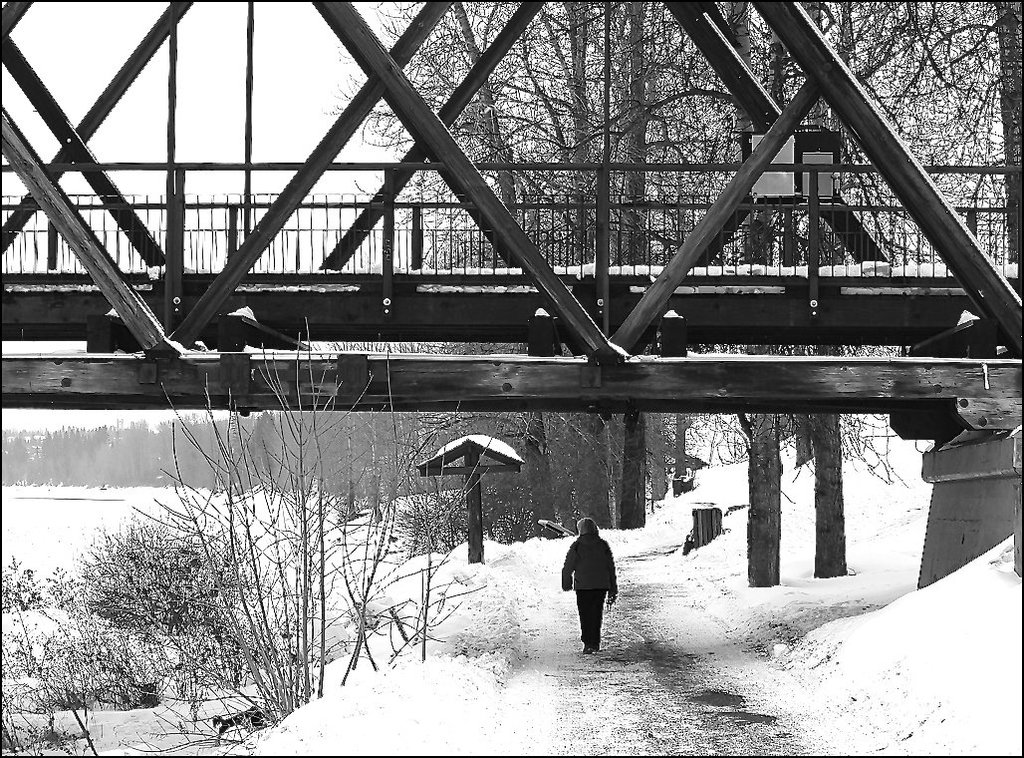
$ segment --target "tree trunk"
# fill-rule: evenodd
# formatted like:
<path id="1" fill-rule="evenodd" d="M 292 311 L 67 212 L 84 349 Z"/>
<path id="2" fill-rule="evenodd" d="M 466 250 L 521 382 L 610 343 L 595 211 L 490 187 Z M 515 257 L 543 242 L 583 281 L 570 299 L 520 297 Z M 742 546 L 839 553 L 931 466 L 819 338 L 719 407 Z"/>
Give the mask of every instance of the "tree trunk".
<path id="1" fill-rule="evenodd" d="M 482 107 L 480 113 L 480 130 L 492 153 L 483 159 L 497 162 L 514 162 L 513 150 L 503 136 L 498 119 L 493 90 L 488 79 L 480 88 L 478 95 Z M 458 21 L 470 65 L 474 65 L 482 54 L 474 33 L 463 2 L 455 2 L 452 7 Z M 514 179 L 511 170 L 497 171 L 497 184 L 502 201 L 507 205 L 515 204 L 517 196 Z"/>
<path id="2" fill-rule="evenodd" d="M 663 500 L 666 496 L 668 491 L 668 446 L 665 431 L 666 416 L 662 414 L 653 414 L 648 419 L 654 423 L 648 425 L 650 460 L 650 474 L 652 490 L 652 500 L 655 502 Z"/>
<path id="3" fill-rule="evenodd" d="M 547 445 L 547 435 L 543 413 L 539 412 L 530 412 L 527 416 L 527 425 L 524 437 L 524 446 L 526 466 L 531 503 L 535 519 L 543 519 L 556 520 L 556 507 L 552 477 Z M 572 523 L 571 504 L 566 502 L 557 514 L 557 520 L 563 523 Z"/>
<path id="4" fill-rule="evenodd" d="M 815 464 L 815 507 L 816 523 L 815 566 L 814 577 L 821 578 L 843 576 L 847 574 L 840 418 L 839 414 L 815 414 L 809 417 Z"/>
<path id="5" fill-rule="evenodd" d="M 645 415 L 636 411 L 631 411 L 624 416 L 623 451 L 623 465 L 619 503 L 620 528 L 625 529 L 643 528 L 646 522 L 646 465 L 645 442 Z"/>
<path id="6" fill-rule="evenodd" d="M 692 417 L 686 414 L 676 414 L 675 421 L 675 437 L 676 447 L 672 489 L 674 497 L 683 493 L 683 481 L 688 465 L 687 442 L 687 432 L 692 423 Z"/>
<path id="7" fill-rule="evenodd" d="M 776 587 L 780 581 L 781 503 L 781 482 L 782 466 L 780 453 L 777 417 L 770 415 L 753 414 L 748 416 L 739 416 L 748 437 L 749 449 L 748 481 L 749 499 L 747 539 L 748 557 L 748 582 L 751 587 Z"/>
<path id="8" fill-rule="evenodd" d="M 794 415 L 796 456 L 795 466 L 799 469 L 814 458 L 811 440 L 811 422 L 809 416 L 800 414 L 801 415 Z"/>
<path id="9" fill-rule="evenodd" d="M 583 439 L 579 449 L 579 476 L 575 484 L 578 499 L 579 515 L 593 518 L 599 527 L 606 528 L 613 526 L 609 505 L 609 480 L 606 462 L 607 434 L 605 423 L 598 414 L 587 414 L 581 417 L 581 435 Z M 565 525 L 574 528 L 575 524 L 571 522 Z"/>

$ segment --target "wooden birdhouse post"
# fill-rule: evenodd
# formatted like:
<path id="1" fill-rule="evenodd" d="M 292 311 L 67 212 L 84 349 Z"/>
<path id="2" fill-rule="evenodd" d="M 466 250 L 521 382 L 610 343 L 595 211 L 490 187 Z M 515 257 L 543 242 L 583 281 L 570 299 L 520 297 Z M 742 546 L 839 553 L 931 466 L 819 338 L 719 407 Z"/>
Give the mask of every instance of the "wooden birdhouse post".
<path id="1" fill-rule="evenodd" d="M 497 472 L 520 472 L 523 461 L 510 446 L 499 440 L 483 435 L 469 435 L 449 443 L 428 459 L 417 465 L 421 476 L 463 475 L 465 479 L 465 494 L 468 516 L 468 541 L 469 563 L 483 563 L 482 479 L 485 474 Z"/>

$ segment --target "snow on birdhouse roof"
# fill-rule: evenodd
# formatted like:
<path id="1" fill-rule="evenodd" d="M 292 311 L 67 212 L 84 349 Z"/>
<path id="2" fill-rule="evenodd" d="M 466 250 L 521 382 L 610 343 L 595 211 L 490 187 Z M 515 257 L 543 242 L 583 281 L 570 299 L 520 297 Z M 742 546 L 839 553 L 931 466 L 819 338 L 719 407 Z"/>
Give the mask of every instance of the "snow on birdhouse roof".
<path id="1" fill-rule="evenodd" d="M 465 436 L 449 442 L 428 459 L 419 463 L 418 467 L 422 473 L 438 473 L 438 469 L 453 463 L 464 456 L 472 450 L 500 465 L 513 466 L 515 471 L 525 462 L 510 445 L 498 439 L 485 435 L 476 434 Z"/>

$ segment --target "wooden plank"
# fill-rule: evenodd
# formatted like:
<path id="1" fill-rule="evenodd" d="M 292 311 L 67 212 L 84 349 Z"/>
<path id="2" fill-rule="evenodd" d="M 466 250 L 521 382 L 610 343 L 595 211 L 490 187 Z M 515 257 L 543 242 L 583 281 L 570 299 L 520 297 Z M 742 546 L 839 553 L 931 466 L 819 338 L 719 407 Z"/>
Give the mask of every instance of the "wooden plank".
<path id="1" fill-rule="evenodd" d="M 2 36 L 5 41 L 32 4 L 31 2 L 12 1 L 4 4 L 2 10 Z"/>
<path id="2" fill-rule="evenodd" d="M 488 47 L 472 65 L 466 75 L 437 114 L 444 126 L 450 127 L 464 111 L 489 76 L 519 38 L 545 3 L 539 2 L 523 2 Z M 370 207 L 364 209 L 321 266 L 322 269 L 342 270 L 383 216 L 379 203 L 384 201 L 385 187 L 374 195 Z M 401 159 L 400 163 L 422 163 L 430 157 L 429 151 L 417 143 Z M 394 194 L 399 194 L 415 174 L 415 170 L 397 170 L 394 179 Z"/>
<path id="3" fill-rule="evenodd" d="M 528 342 L 530 317 L 544 304 L 538 293 L 494 292 L 419 292 L 410 278 L 396 275 L 395 287 L 403 305 L 390 320 L 382 319 L 377 279 L 341 296 L 329 286 L 346 280 L 311 282 L 288 276 L 259 278 L 267 287 L 235 294 L 226 309 L 250 306 L 267 325 L 287 335 L 308 334 L 318 340 L 348 340 Z M 822 302 L 817 320 L 810 319 L 805 287 L 793 287 L 789 292 L 772 295 L 755 292 L 673 294 L 668 306 L 686 315 L 689 344 L 775 344 L 908 345 L 930 337 L 954 322 L 971 305 L 963 293 L 935 295 L 893 294 L 832 294 Z M 3 339 L 50 340 L 84 339 L 87 315 L 106 312 L 110 307 L 85 275 L 53 277 L 56 286 L 48 288 L 36 277 L 5 276 L 2 315 Z M 611 323 L 616 328 L 641 296 L 613 284 Z M 210 275 L 184 275 L 185 307 L 190 307 L 214 278 Z M 162 306 L 160 284 L 130 276 L 155 311 Z M 704 282 L 690 278 L 688 284 Z"/>
<path id="4" fill-rule="evenodd" d="M 612 341 L 628 351 L 632 349 L 644 331 L 666 310 L 670 297 L 708 245 L 733 215 L 758 179 L 792 133 L 818 100 L 818 87 L 809 80 L 803 86 L 730 181 L 726 187 L 692 231 L 613 336 Z"/>
<path id="5" fill-rule="evenodd" d="M 755 6 L 807 74 L 820 85 L 822 94 L 842 120 L 851 127 L 863 149 L 967 292 L 981 314 L 996 319 L 1008 344 L 1020 357 L 1022 346 L 1022 315 L 1021 298 L 986 255 L 959 215 L 946 199 L 871 97 L 825 39 L 798 3 L 755 2 Z"/>
<path id="6" fill-rule="evenodd" d="M 375 35 L 351 3 L 315 3 L 322 13 L 333 15 L 335 30 L 353 57 L 369 76 L 378 76 L 386 88 L 385 99 L 418 143 L 427 147 L 433 158 L 445 162 L 443 176 L 463 195 L 474 204 L 493 233 L 500 249 L 509 251 L 528 274 L 569 329 L 586 345 L 588 352 L 601 361 L 615 362 L 622 359 L 621 353 L 611 344 L 589 315 L 547 263 L 542 253 L 529 238 L 427 104 L 415 90 L 398 65 L 386 52 Z"/>
<path id="7" fill-rule="evenodd" d="M 50 178 L 41 167 L 41 162 L 4 109 L 2 140 L 3 154 L 53 224 L 68 243 L 110 304 L 145 350 L 151 350 L 160 346 L 168 346 L 164 333 L 154 313 L 127 281 L 122 273 L 85 222 L 73 207 L 67 195 Z"/>
<path id="8" fill-rule="evenodd" d="M 375 408 L 504 410 L 534 408 L 572 410 L 618 408 L 701 410 L 705 412 L 830 411 L 952 410 L 958 398 L 966 398 L 992 418 L 982 429 L 1011 428 L 1020 424 L 1021 362 L 1014 360 L 903 358 L 899 359 L 753 356 L 726 356 L 636 360 L 600 367 L 601 381 L 581 387 L 581 372 L 590 366 L 585 359 L 516 356 L 360 355 L 299 354 L 269 353 L 258 357 L 248 399 L 252 408 L 278 408 L 281 402 L 273 388 L 282 384 L 287 402 L 297 405 L 300 398 L 336 398 L 336 409 L 370 410 Z M 165 407 L 169 399 L 177 407 L 227 407 L 218 354 L 186 354 L 162 368 L 158 385 L 138 385 L 138 357 L 128 355 L 4 356 L 2 362 L 4 407 Z"/>
<path id="9" fill-rule="evenodd" d="M 211 286 L 186 316 L 172 336 L 186 345 L 192 343 L 209 322 L 280 231 L 291 215 L 379 101 L 384 91 L 382 84 L 371 76 L 369 81 L 359 90 L 300 169 L 293 177 Z M 409 27 L 396 43 L 392 52 L 399 65 L 405 65 L 419 48 L 452 3 L 426 3 Z"/>
<path id="10" fill-rule="evenodd" d="M 88 142 L 158 50 L 169 35 L 172 10 L 170 4 L 108 84 L 78 125 L 76 131 L 84 141 Z M 5 252 L 37 209 L 30 195 L 26 195 L 4 223 L 2 231 L 2 248 Z M 62 146 L 50 163 L 62 164 L 71 162 L 71 154 L 67 147 Z M 178 2 L 172 5 L 179 20 L 192 6 L 193 2 Z M 59 179 L 63 171 L 49 170 L 55 182 Z M 5 13 L 11 2 L 4 6 Z"/>
<path id="11" fill-rule="evenodd" d="M 67 152 L 70 160 L 81 163 L 98 163 L 97 159 L 71 123 L 66 114 L 14 42 L 9 39 L 3 39 L 3 63 L 49 129 Z M 108 212 L 132 245 L 148 265 L 153 266 L 163 263 L 164 256 L 151 232 L 107 174 L 101 171 L 83 172 L 83 177 L 99 198 L 109 205 Z"/>
<path id="12" fill-rule="evenodd" d="M 484 474 L 497 473 L 519 473 L 522 466 L 510 464 L 483 464 L 477 467 L 465 466 L 443 466 L 445 467 L 433 466 L 419 467 L 420 476 L 467 475 L 478 469 Z"/>

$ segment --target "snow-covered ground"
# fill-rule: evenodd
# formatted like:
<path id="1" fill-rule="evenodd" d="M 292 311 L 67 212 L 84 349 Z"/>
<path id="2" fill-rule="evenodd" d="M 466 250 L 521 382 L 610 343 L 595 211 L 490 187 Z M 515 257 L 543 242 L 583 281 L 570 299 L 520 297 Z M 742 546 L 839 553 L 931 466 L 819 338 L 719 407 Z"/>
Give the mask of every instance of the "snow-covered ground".
<path id="1" fill-rule="evenodd" d="M 601 655 L 581 656 L 574 596 L 560 591 L 559 572 L 568 541 L 536 540 L 511 546 L 486 543 L 484 565 L 467 565 L 465 545 L 457 548 L 434 582 L 462 594 L 454 614 L 435 629 L 425 664 L 412 649 L 387 666 L 388 650 L 378 639 L 378 673 L 364 659 L 343 687 L 344 658 L 328 666 L 325 696 L 230 750 L 260 754 L 502 754 L 915 753 L 1021 754 L 1021 585 L 1006 544 L 925 590 L 915 592 L 930 488 L 919 480 L 920 454 L 912 444 L 893 440 L 889 459 L 904 480 L 885 481 L 858 462 L 845 466 L 849 577 L 814 580 L 813 474 L 784 461 L 782 585 L 768 590 L 747 588 L 745 550 L 747 488 L 745 463 L 699 471 L 697 489 L 661 504 L 642 530 L 604 533 L 615 553 L 620 575 L 620 599 L 607 614 Z M 691 508 L 705 503 L 723 508 L 724 535 L 684 557 L 680 546 L 691 526 Z M 418 596 L 421 556 L 397 573 L 411 576 L 388 589 L 391 600 Z M 120 728 L 100 743 L 101 750 L 130 749 L 134 741 Z M 5 492 L 4 552 L 8 552 L 7 499 Z"/>
<path id="2" fill-rule="evenodd" d="M 72 569 L 76 560 L 92 543 L 98 530 L 114 531 L 121 524 L 141 513 L 156 514 L 160 509 L 155 501 L 174 502 L 174 489 L 140 487 L 103 489 L 82 487 L 42 486 L 2 487 L 0 510 L 2 518 L 2 558 L 4 566 L 9 566 L 13 558 L 42 578 L 57 568 Z"/>
<path id="3" fill-rule="evenodd" d="M 323 700 L 305 707 L 253 742 L 258 754 L 502 753 L 515 754 L 786 752 L 864 753 L 975 752 L 1021 754 L 1021 585 L 1002 547 L 922 592 L 915 591 L 930 488 L 919 481 L 920 454 L 909 444 L 894 442 L 894 464 L 907 480 L 888 483 L 853 464 L 846 471 L 850 577 L 813 580 L 813 478 L 786 466 L 782 586 L 765 590 L 745 586 L 745 509 L 726 515 L 724 536 L 684 558 L 680 549 L 695 503 L 712 503 L 725 509 L 747 503 L 744 465 L 701 471 L 697 490 L 663 504 L 643 531 L 605 533 L 619 561 L 621 596 L 605 624 L 605 652 L 593 659 L 579 655 L 573 596 L 559 591 L 558 572 L 567 542 L 537 540 L 509 547 L 487 544 L 487 565 L 465 566 L 461 548 L 453 568 L 466 585 L 481 588 L 460 612 L 424 665 L 410 657 L 390 670 L 331 687 Z"/>

